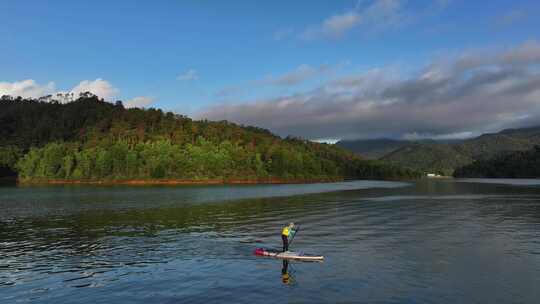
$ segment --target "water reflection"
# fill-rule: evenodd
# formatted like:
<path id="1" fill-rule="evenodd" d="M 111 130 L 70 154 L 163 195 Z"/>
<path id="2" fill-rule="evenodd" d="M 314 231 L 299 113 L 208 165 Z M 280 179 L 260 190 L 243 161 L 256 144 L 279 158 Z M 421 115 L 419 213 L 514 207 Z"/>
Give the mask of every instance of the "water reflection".
<path id="1" fill-rule="evenodd" d="M 288 285 L 292 284 L 294 281 L 294 280 L 289 272 L 289 261 L 287 260 L 283 260 L 282 263 L 281 275 L 281 279 L 283 284 Z"/>
<path id="2" fill-rule="evenodd" d="M 196 303 L 223 302 L 248 303 L 266 301 L 303 302 L 410 302 L 468 302 L 472 297 L 477 302 L 535 302 L 538 297 L 537 287 L 540 283 L 540 199 L 538 188 L 528 188 L 443 181 L 435 183 L 421 181 L 414 187 L 359 190 L 285 197 L 203 202 L 204 193 L 179 195 L 177 189 L 159 188 L 131 193 L 125 188 L 104 190 L 95 196 L 87 188 L 58 189 L 58 202 L 52 190 L 19 193 L 15 191 L 0 192 L 0 203 L 5 207 L 0 215 L 0 299 L 7 303 L 36 299 L 44 303 L 81 302 L 192 302 Z M 296 263 L 257 258 L 251 254 L 255 246 L 280 247 L 282 223 L 301 222 L 304 229 L 294 242 L 295 249 L 323 254 L 327 259 L 325 263 Z M 184 202 L 187 197 L 198 197 L 199 203 Z"/>

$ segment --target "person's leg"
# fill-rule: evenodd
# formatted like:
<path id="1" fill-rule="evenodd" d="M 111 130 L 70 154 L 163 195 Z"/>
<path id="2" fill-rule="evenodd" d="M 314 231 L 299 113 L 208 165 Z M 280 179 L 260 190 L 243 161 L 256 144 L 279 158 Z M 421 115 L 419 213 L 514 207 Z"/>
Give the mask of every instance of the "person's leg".
<path id="1" fill-rule="evenodd" d="M 282 235 L 283 247 L 283 252 L 288 251 L 288 237 L 284 235 Z"/>

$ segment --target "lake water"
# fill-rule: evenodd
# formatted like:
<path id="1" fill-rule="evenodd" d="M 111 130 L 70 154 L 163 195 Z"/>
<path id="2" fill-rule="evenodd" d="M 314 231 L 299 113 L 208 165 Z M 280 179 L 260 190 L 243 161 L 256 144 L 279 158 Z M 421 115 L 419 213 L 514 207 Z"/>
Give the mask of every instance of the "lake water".
<path id="1" fill-rule="evenodd" d="M 540 182 L 534 179 L 522 182 L 479 180 L 426 180 L 409 183 L 362 181 L 328 184 L 293 185 L 146 187 L 51 186 L 47 187 L 0 187 L 0 303 L 317 303 L 321 302 L 384 303 L 540 303 Z M 325 255 L 323 263 L 291 262 L 286 266 L 287 277 L 282 275 L 284 264 L 280 260 L 253 256 L 255 247 L 280 247 L 280 228 L 291 220 L 302 225 L 290 249 Z"/>

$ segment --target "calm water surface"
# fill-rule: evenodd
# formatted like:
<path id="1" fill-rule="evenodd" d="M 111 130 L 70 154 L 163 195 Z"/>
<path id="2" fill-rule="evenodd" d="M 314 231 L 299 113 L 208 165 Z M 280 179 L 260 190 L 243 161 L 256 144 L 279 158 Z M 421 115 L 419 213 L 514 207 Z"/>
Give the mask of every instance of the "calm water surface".
<path id="1" fill-rule="evenodd" d="M 410 183 L 363 181 L 328 184 L 294 185 L 162 187 L 92 187 L 88 186 L 20 187 L 0 187 L 0 303 L 308 303 L 331 302 L 376 303 L 540 303 L 540 180 L 517 182 L 481 180 L 429 180 Z M 327 259 L 322 263 L 291 262 L 287 269 L 290 279 L 283 283 L 282 261 L 254 256 L 253 251 L 257 246 L 280 247 L 280 227 L 290 221 L 301 223 L 301 229 L 291 249 L 321 254 Z"/>

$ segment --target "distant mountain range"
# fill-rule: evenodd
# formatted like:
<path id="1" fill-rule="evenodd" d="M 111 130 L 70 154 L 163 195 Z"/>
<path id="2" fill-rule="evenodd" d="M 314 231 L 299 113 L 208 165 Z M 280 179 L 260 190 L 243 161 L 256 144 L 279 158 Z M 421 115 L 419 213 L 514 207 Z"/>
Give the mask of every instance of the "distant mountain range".
<path id="1" fill-rule="evenodd" d="M 508 129 L 497 133 L 485 134 L 471 139 L 439 142 L 434 140 L 420 141 L 414 141 L 383 139 L 348 141 L 341 141 L 336 144 L 366 157 L 378 158 L 395 164 L 425 172 L 436 173 L 447 175 L 452 175 L 455 169 L 471 164 L 475 160 L 486 160 L 509 152 L 530 150 L 536 145 L 540 145 L 540 126 L 527 128 L 515 129 Z"/>
<path id="2" fill-rule="evenodd" d="M 381 138 L 379 139 L 348 140 L 343 140 L 336 143 L 339 146 L 367 158 L 376 159 L 380 158 L 403 147 L 419 144 L 446 143 L 456 143 L 464 140 L 434 140 L 430 139 L 420 140 L 399 140 L 387 138 Z"/>

